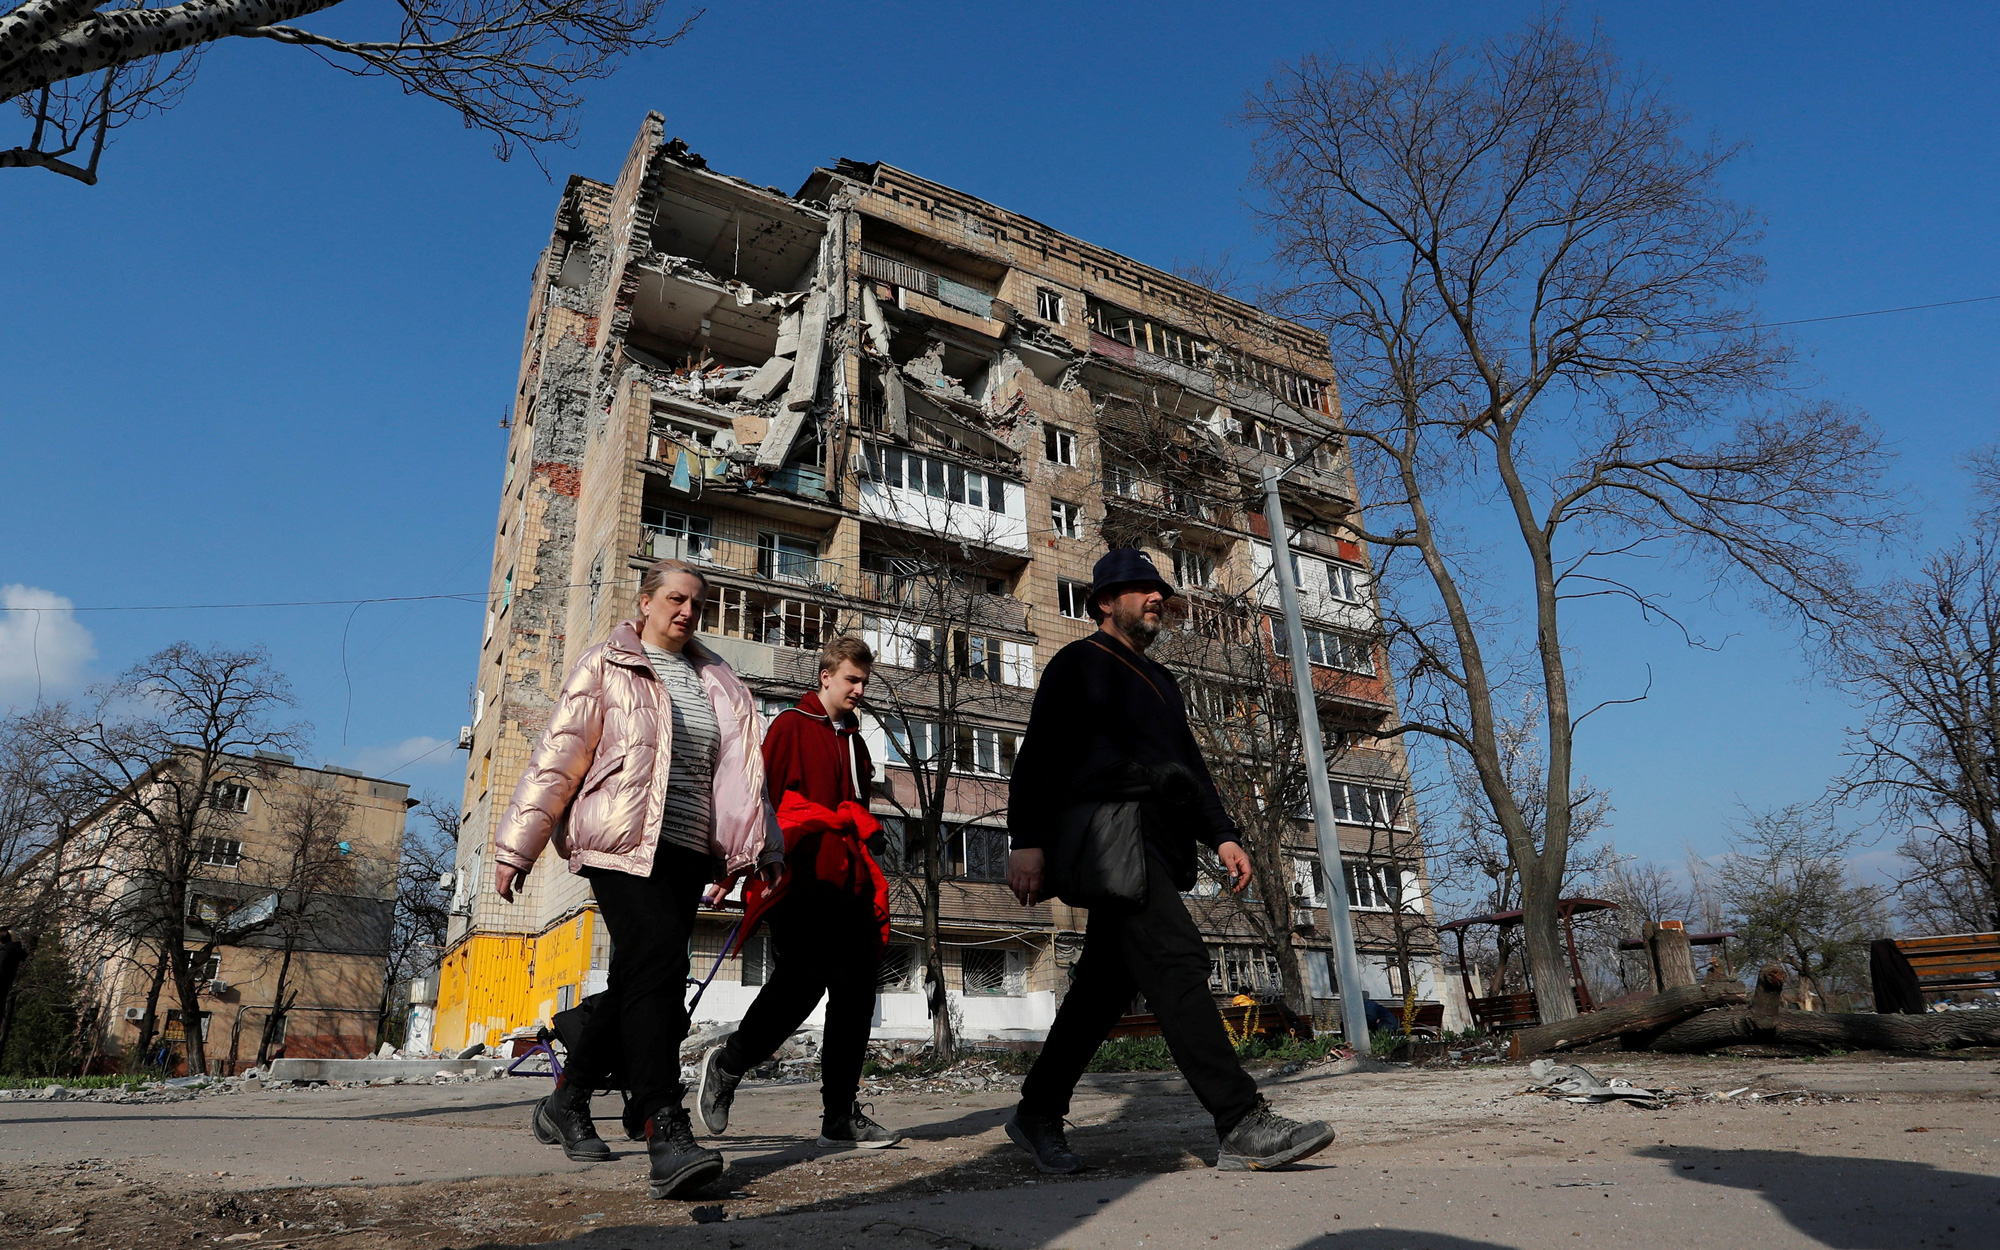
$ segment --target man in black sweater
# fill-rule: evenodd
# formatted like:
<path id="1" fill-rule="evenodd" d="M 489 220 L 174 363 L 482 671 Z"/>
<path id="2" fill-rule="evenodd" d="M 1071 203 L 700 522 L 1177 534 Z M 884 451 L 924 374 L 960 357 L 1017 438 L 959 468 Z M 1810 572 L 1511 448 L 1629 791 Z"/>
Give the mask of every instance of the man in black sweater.
<path id="1" fill-rule="evenodd" d="M 1145 903 L 1136 906 L 1092 908 L 1082 956 L 1041 1054 L 1023 1084 L 1022 1099 L 1006 1130 L 1045 1173 L 1070 1173 L 1086 1166 L 1068 1147 L 1063 1126 L 1075 1084 L 1108 1032 L 1139 992 L 1158 1019 L 1177 1066 L 1215 1123 L 1221 1143 L 1217 1166 L 1224 1170 L 1266 1169 L 1305 1158 L 1329 1145 L 1335 1134 L 1324 1122 L 1298 1123 L 1273 1113 L 1238 1060 L 1208 989 L 1209 955 L 1179 893 L 1196 883 L 1196 838 L 1212 848 L 1239 894 L 1249 883 L 1253 870 L 1188 726 L 1183 698 L 1172 672 L 1143 655 L 1159 631 L 1164 604 L 1175 592 L 1140 551 L 1116 549 L 1097 562 L 1088 607 L 1100 630 L 1059 651 L 1041 675 L 1026 736 L 1011 776 L 1009 886 L 1025 906 L 1044 898 L 1045 845 L 1062 811 L 1078 803 L 1128 795 L 1145 786 L 1141 822 L 1147 853 Z"/>

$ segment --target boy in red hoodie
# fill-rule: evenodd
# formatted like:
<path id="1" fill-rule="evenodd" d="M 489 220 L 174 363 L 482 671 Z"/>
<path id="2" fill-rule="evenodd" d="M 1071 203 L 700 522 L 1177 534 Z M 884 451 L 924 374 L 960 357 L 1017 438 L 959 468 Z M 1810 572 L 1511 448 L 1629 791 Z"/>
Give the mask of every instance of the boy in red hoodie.
<path id="1" fill-rule="evenodd" d="M 789 874 L 774 890 L 753 879 L 746 897 L 745 937 L 761 919 L 768 922 L 777 957 L 775 970 L 728 1041 L 708 1051 L 701 1064 L 697 1098 L 700 1118 L 711 1135 L 726 1131 L 735 1090 L 745 1072 L 769 1059 L 825 996 L 827 1001 L 821 1051 L 823 1118 L 819 1146 L 881 1149 L 901 1139 L 865 1115 L 856 1099 L 876 998 L 876 979 L 887 935 L 886 884 L 863 841 L 881 827 L 867 811 L 873 766 L 854 710 L 863 697 L 872 668 L 873 654 L 862 640 L 845 635 L 822 648 L 817 688 L 774 719 L 762 744 L 768 791 L 786 839 Z"/>

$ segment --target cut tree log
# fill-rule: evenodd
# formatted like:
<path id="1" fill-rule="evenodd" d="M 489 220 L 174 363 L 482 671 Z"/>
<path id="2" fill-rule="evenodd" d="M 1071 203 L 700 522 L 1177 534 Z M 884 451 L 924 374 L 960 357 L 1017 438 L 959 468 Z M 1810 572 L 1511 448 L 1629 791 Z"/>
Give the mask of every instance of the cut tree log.
<path id="1" fill-rule="evenodd" d="M 1702 1012 L 1746 1002 L 1747 994 L 1742 986 L 1734 983 L 1710 984 L 1678 987 L 1631 1002 L 1617 1004 L 1567 1020 L 1524 1029 L 1516 1033 L 1509 1052 L 1517 1057 L 1580 1047 L 1590 1043 L 1625 1034 L 1659 1030 Z"/>
<path id="2" fill-rule="evenodd" d="M 1741 1044 L 1774 1045 L 1805 1050 L 1857 1050 L 1924 1051 L 1980 1046 L 2000 1046 L 2000 1009 L 1937 1012 L 1921 1014 L 1819 1013 L 1782 1009 L 1781 1002 L 1787 971 L 1777 964 L 1764 968 L 1747 1009 L 1710 1010 L 1679 1021 L 1648 1039 L 1646 1049 L 1666 1053 L 1692 1053 Z"/>
<path id="3" fill-rule="evenodd" d="M 1650 955 L 1656 987 L 1662 991 L 1696 984 L 1691 947 L 1684 928 L 1676 921 L 1670 926 L 1649 920 L 1644 927 L 1644 938 Z"/>

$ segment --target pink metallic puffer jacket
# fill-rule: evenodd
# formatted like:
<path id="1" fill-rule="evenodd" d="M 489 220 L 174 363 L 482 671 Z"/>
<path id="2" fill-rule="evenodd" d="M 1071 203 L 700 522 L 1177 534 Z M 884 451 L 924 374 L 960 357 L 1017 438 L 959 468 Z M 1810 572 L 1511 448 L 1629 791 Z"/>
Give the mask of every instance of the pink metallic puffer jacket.
<path id="1" fill-rule="evenodd" d="M 620 623 L 605 643 L 585 651 L 567 678 L 556 709 L 493 835 L 495 859 L 527 873 L 551 839 L 574 873 L 595 866 L 645 877 L 651 871 L 668 784 L 672 740 L 670 702 L 642 648 L 637 620 Z M 761 744 L 764 730 L 751 693 L 725 662 L 692 639 L 686 652 L 701 678 L 722 731 L 714 777 L 712 851 L 723 860 L 725 873 L 741 873 L 773 855 L 782 862 L 783 846 L 766 796 Z"/>

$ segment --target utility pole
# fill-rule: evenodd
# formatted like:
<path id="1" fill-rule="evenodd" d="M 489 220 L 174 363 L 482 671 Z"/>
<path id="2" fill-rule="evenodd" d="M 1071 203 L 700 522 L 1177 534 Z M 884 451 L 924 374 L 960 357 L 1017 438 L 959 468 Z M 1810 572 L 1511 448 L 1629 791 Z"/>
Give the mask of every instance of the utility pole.
<path id="1" fill-rule="evenodd" d="M 1368 1054 L 1369 1034 L 1344 872 L 1333 813 L 1328 771 L 1293 565 L 1289 533 L 1279 493 L 1280 471 L 1267 465 L 1262 473 L 1273 568 L 1283 613 L 1306 772 L 1308 780 L 1321 868 L 1335 948 L 1336 970 L 1347 1044 L 1358 1054 Z"/>

